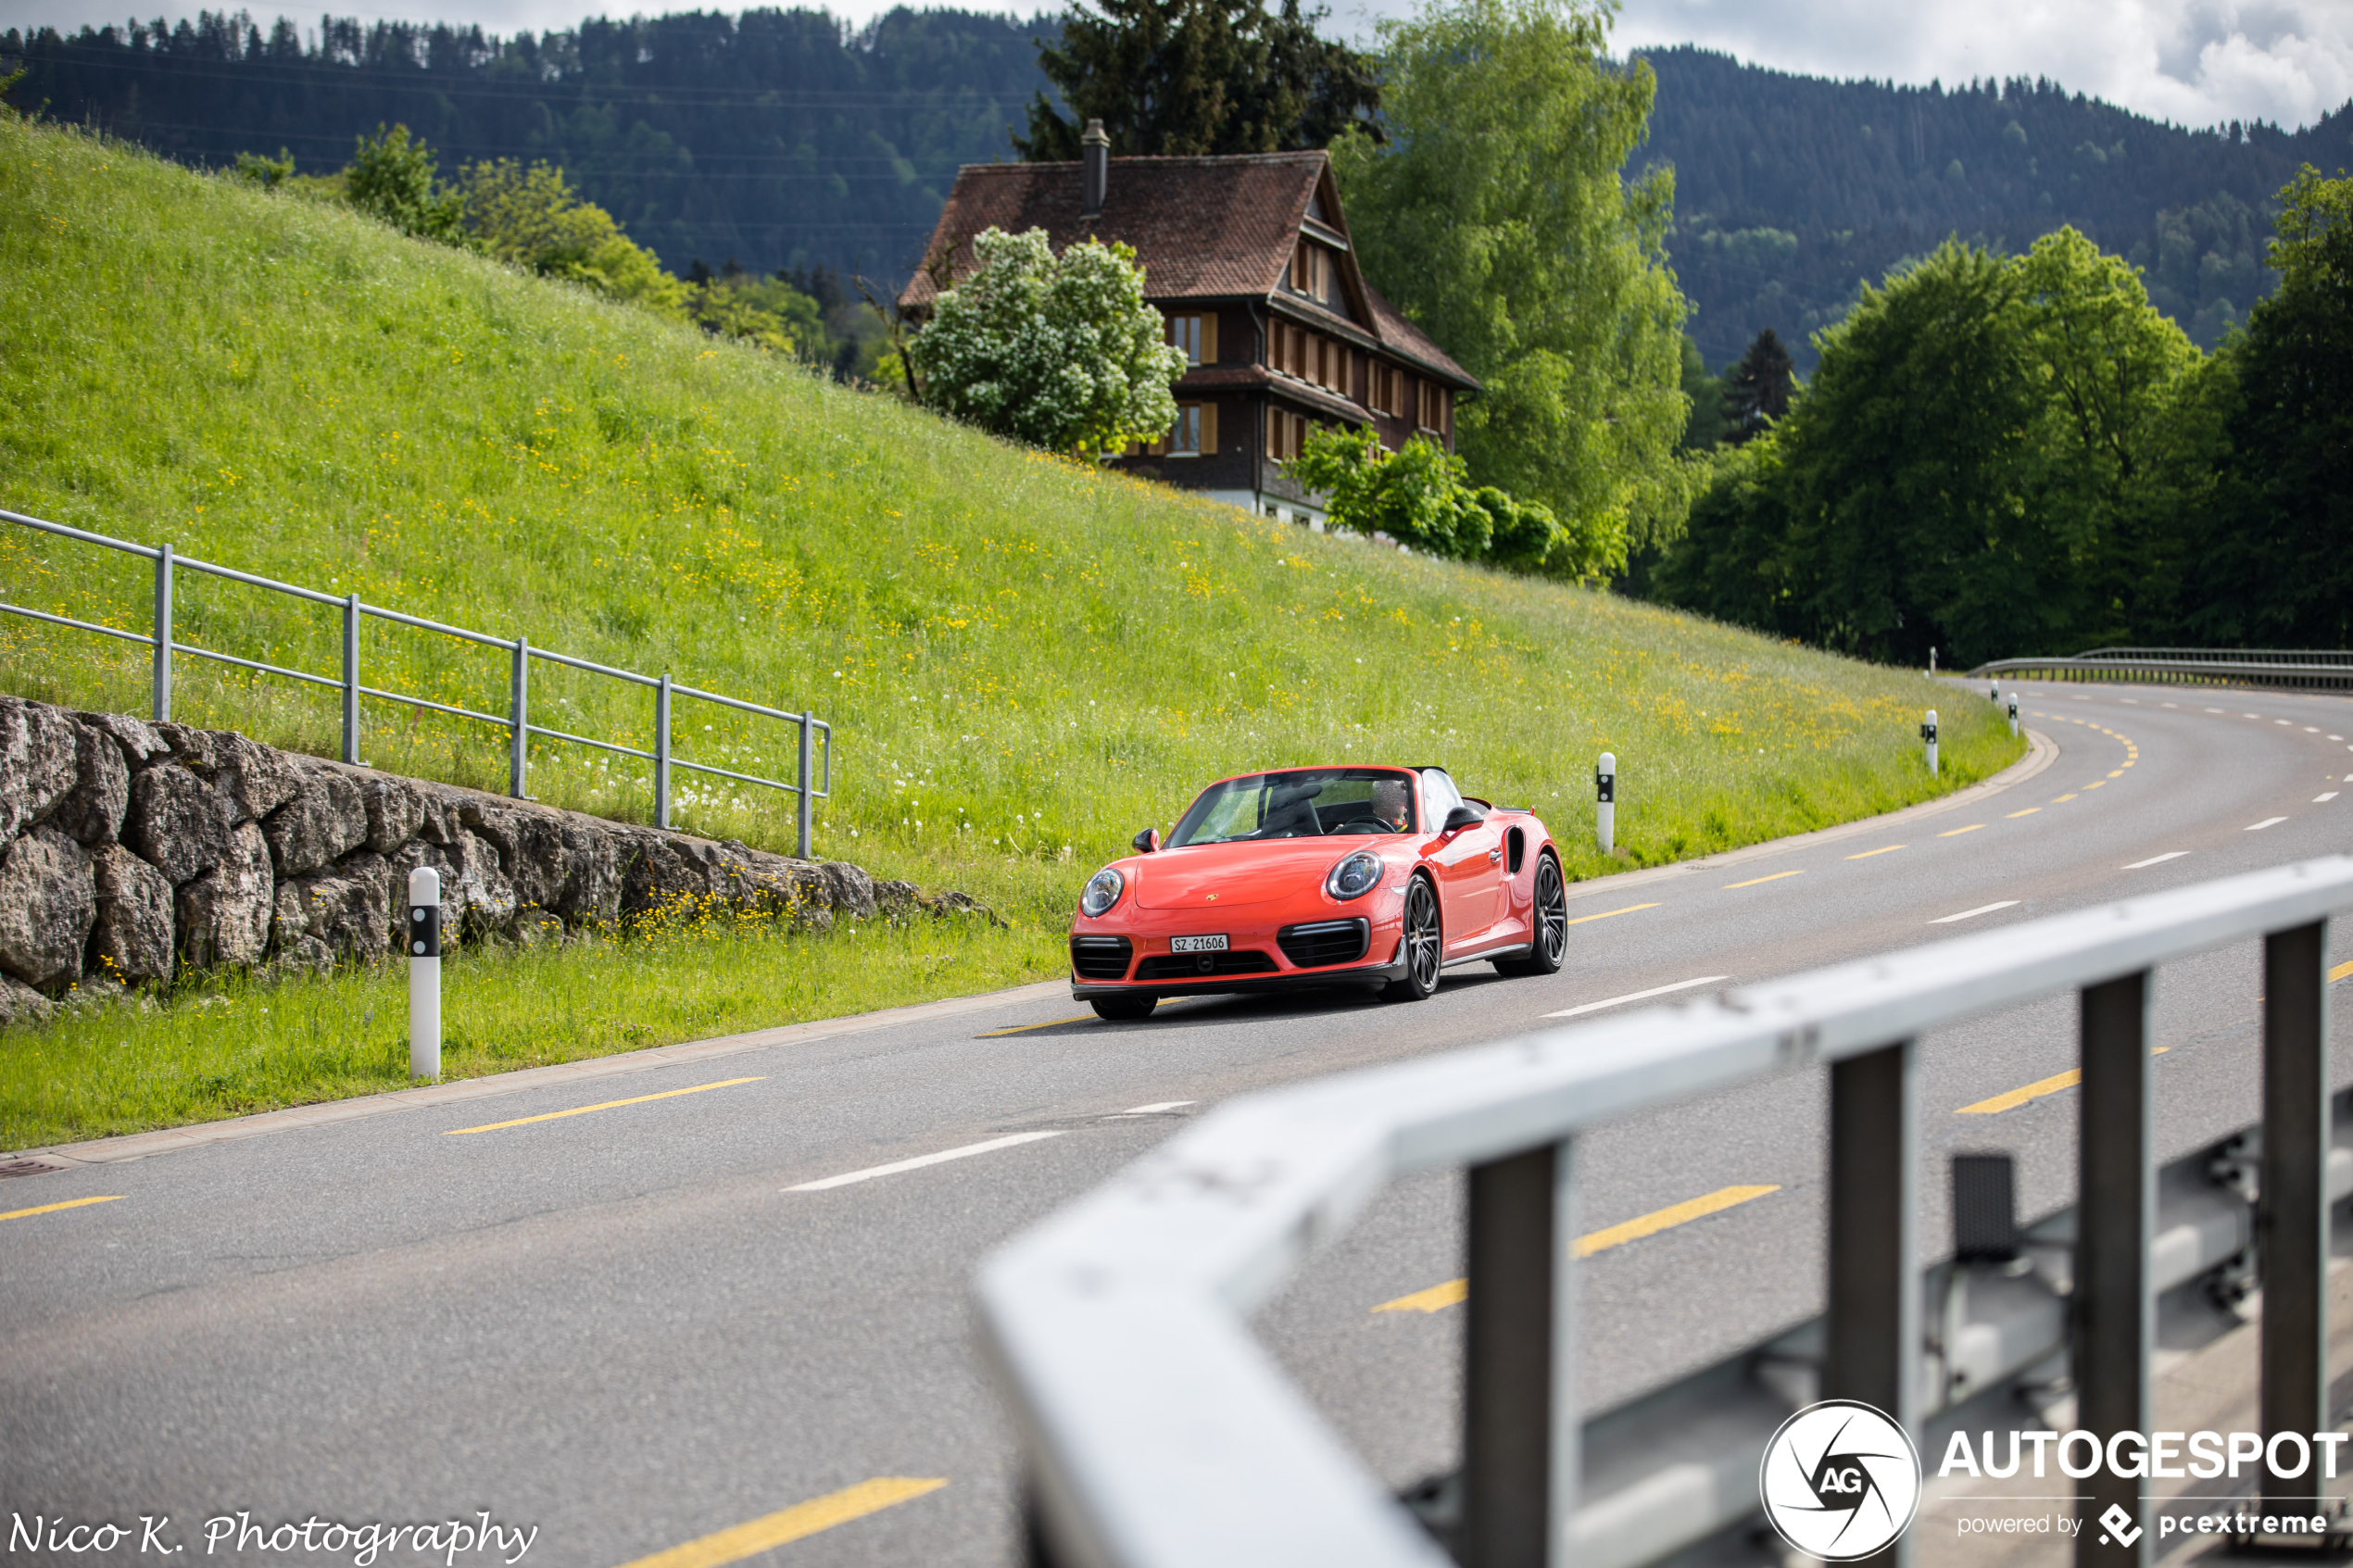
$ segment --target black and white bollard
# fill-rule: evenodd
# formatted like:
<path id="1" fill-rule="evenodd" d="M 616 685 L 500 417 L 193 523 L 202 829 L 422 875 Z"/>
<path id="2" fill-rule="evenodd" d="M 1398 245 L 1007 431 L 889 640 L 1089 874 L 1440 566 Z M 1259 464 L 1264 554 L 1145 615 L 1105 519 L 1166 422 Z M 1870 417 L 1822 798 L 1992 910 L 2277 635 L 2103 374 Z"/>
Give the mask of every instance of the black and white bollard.
<path id="1" fill-rule="evenodd" d="M 2017 696 L 2014 692 L 2008 700 L 2007 712 L 2010 734 L 2015 738 L 2019 733 L 2019 706 Z"/>
<path id="2" fill-rule="evenodd" d="M 407 945 L 409 960 L 409 1064 L 412 1078 L 439 1079 L 442 1038 L 440 1004 L 441 902 L 438 872 L 429 867 L 411 871 L 408 881 Z"/>
<path id="3" fill-rule="evenodd" d="M 1604 752 L 1600 757 L 1596 771 L 1596 834 L 1598 846 L 1604 855 L 1614 852 L 1614 798 L 1617 766 L 1614 753 Z"/>
<path id="4" fill-rule="evenodd" d="M 1997 682 L 1989 688 L 1989 700 L 1998 705 L 2000 701 L 2000 693 Z"/>
<path id="5" fill-rule="evenodd" d="M 1926 710 L 1925 720 L 1920 726 L 1920 734 L 1925 744 L 1925 757 L 1928 770 L 1932 778 L 1938 775 L 1938 722 L 1936 709 Z"/>
<path id="6" fill-rule="evenodd" d="M 1929 651 L 1929 665 L 1928 673 L 1931 678 L 1935 677 L 1937 666 L 1937 650 L 1932 645 Z"/>

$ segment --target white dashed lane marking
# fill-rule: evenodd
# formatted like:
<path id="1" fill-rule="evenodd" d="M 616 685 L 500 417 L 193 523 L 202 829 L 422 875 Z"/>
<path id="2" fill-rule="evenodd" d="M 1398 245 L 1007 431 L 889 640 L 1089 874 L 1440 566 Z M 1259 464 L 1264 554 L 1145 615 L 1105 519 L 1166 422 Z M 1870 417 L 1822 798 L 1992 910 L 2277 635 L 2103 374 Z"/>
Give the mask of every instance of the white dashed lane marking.
<path id="1" fill-rule="evenodd" d="M 2160 854 L 2145 859 L 2129 864 L 2120 869 L 2132 870 L 2143 869 L 2185 856 L 2189 851 L 2174 851 Z"/>

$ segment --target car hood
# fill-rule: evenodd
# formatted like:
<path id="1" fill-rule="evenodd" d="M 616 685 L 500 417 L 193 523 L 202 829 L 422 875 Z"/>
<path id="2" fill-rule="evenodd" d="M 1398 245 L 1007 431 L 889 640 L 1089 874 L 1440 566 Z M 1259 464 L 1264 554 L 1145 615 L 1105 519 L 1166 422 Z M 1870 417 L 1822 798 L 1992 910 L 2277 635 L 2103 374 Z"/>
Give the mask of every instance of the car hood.
<path id="1" fill-rule="evenodd" d="M 1163 851 L 1134 862 L 1135 899 L 1139 908 L 1156 909 L 1222 909 L 1314 893 L 1331 867 L 1353 849 L 1377 847 L 1378 841 L 1363 838 L 1328 837 L 1200 846 Z"/>

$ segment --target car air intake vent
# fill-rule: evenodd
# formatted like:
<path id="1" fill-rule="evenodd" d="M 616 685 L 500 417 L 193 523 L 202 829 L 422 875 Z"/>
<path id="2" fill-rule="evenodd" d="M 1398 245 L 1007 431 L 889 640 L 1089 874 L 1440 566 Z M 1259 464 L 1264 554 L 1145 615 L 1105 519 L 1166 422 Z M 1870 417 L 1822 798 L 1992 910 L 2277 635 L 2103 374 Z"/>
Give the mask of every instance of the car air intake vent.
<path id="1" fill-rule="evenodd" d="M 1128 937 L 1113 935 L 1076 935 L 1070 938 L 1073 970 L 1081 980 L 1117 981 L 1125 979 L 1132 955 L 1132 945 Z"/>
<path id="2" fill-rule="evenodd" d="M 1368 922 L 1361 918 L 1299 924 L 1287 927 L 1277 933 L 1277 943 L 1292 966 L 1303 969 L 1354 962 L 1364 958 L 1368 942 Z"/>
<path id="3" fill-rule="evenodd" d="M 1148 957 L 1138 966 L 1137 981 L 1193 979 L 1274 972 L 1277 967 L 1269 956 L 1256 949 L 1197 954 L 1174 954 Z"/>

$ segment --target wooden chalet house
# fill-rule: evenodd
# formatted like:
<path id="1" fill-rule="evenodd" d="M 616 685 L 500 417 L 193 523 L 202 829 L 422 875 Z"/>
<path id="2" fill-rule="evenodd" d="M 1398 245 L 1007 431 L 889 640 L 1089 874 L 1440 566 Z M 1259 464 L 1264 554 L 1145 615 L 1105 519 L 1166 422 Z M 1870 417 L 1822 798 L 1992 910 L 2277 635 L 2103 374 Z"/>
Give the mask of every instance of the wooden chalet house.
<path id="1" fill-rule="evenodd" d="M 1111 157 L 1100 122 L 1088 122 L 1081 162 L 963 166 L 927 249 L 927 263 L 899 297 L 902 313 L 921 320 L 945 278 L 951 283 L 975 266 L 971 239 L 991 225 L 1013 233 L 1043 228 L 1056 251 L 1090 237 L 1130 245 L 1146 272 L 1146 297 L 1167 320 L 1170 341 L 1185 349 L 1189 368 L 1175 388 L 1180 418 L 1166 438 L 1117 458 L 1117 466 L 1258 511 L 1320 523 L 1323 508 L 1285 470 L 1313 425 L 1370 425 L 1391 451 L 1418 432 L 1453 450 L 1455 403 L 1479 384 L 1370 286 L 1360 271 L 1326 155 L 1319 152 L 1202 157 Z"/>

